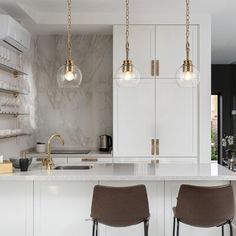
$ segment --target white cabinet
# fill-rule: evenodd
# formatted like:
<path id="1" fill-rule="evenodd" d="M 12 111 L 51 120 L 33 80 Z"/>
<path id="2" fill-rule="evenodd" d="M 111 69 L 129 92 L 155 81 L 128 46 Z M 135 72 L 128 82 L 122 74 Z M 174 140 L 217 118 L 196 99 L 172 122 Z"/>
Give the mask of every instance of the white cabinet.
<path id="1" fill-rule="evenodd" d="M 185 58 L 185 29 L 184 25 L 168 25 L 144 26 L 137 25 L 132 27 L 130 34 L 131 40 L 130 44 L 135 46 L 135 50 L 132 59 L 143 66 L 144 76 L 139 86 L 135 88 L 118 88 L 114 81 L 113 100 L 113 110 L 114 156 L 151 156 L 151 139 L 160 139 L 160 157 L 198 157 L 198 149 L 199 97 L 199 89 L 183 88 L 178 87 L 175 78 L 175 74 Z M 117 67 L 117 60 L 120 61 L 124 50 L 118 45 L 123 39 L 122 26 L 114 26 L 114 67 Z M 191 44 L 191 58 L 196 66 L 198 66 L 198 26 L 191 26 L 190 40 Z M 150 60 L 159 60 L 159 76 L 151 76 L 147 73 L 150 69 Z M 146 28 L 146 40 L 142 40 L 144 36 L 138 35 L 144 33 Z M 150 53 L 151 48 L 155 48 L 155 53 Z M 156 67 L 158 63 L 154 63 Z"/>
<path id="2" fill-rule="evenodd" d="M 58 236 L 65 235 L 76 236 L 81 235 L 86 236 L 91 235 L 92 231 L 92 222 L 85 219 L 90 219 L 90 210 L 92 198 L 93 188 L 97 182 L 57 182 L 52 181 L 44 182 L 37 181 L 39 182 L 35 182 L 34 197 L 34 236 Z"/>
<path id="3" fill-rule="evenodd" d="M 157 77 L 162 78 L 174 78 L 177 70 L 182 65 L 185 58 L 186 58 L 185 51 L 185 25 L 130 25 L 130 57 L 135 65 L 141 73 L 141 78 L 153 78 Z M 125 58 L 125 25 L 116 25 L 113 30 L 113 77 Z M 190 41 L 191 47 L 190 56 L 195 66 L 198 66 L 198 26 L 192 25 L 190 28 Z M 152 74 L 152 61 L 155 61 L 154 65 L 156 72 L 154 76 Z"/>
<path id="4" fill-rule="evenodd" d="M 197 94 L 198 90 L 195 88 L 179 88 L 179 87 L 174 79 L 158 79 L 156 82 L 156 135 L 159 140 L 160 149 L 159 147 L 160 156 L 174 156 L 178 157 L 191 156 L 197 156 L 198 118 L 197 120 L 198 114 L 197 112 L 198 108 L 198 103 Z"/>
<path id="5" fill-rule="evenodd" d="M 141 77 L 144 78 L 151 77 L 151 63 L 155 58 L 155 25 L 130 25 L 130 40 L 129 38 L 130 45 L 130 58 L 133 62 L 133 63 L 141 73 Z M 114 27 L 113 34 L 114 35 L 113 40 L 113 77 L 115 75 L 122 63 L 125 58 L 125 25 L 119 25 Z"/>
<path id="6" fill-rule="evenodd" d="M 33 184 L 30 180 L 29 182 L 25 181 L 1 181 L 0 184 L 0 222 L 1 228 L 0 226 L 1 235 L 8 236 L 22 235 L 27 236 L 33 236 Z"/>
<path id="7" fill-rule="evenodd" d="M 149 234 L 151 236 L 159 235 L 160 236 L 164 236 L 164 221 L 165 217 L 164 212 L 165 214 L 164 201 L 164 182 L 144 182 L 140 184 L 144 184 L 146 186 L 149 204 L 150 215 Z M 100 224 L 99 227 L 100 235 L 109 236 L 118 236 L 122 235 L 137 236 L 144 236 L 144 228 L 143 223 L 128 227 L 119 228 L 115 228 L 106 226 Z M 131 186 L 136 185 L 141 183 L 124 181 L 114 182 L 106 182 L 102 181 L 100 185 L 113 186 Z"/>
<path id="8" fill-rule="evenodd" d="M 146 79 L 141 81 L 140 85 L 136 88 L 119 88 L 114 80 L 113 94 L 114 98 L 113 100 L 114 104 L 113 109 L 114 109 L 113 113 L 114 121 L 113 129 L 114 149 L 114 156 L 144 156 L 151 155 L 151 139 L 155 137 L 155 80 L 151 79 Z"/>
<path id="9" fill-rule="evenodd" d="M 159 149 L 160 157 L 197 157 L 198 133 L 198 90 L 195 88 L 179 88 L 174 79 L 146 79 L 141 81 L 140 85 L 136 88 L 119 88 L 114 81 L 114 156 L 151 156 L 151 139 L 155 138 L 159 139 L 160 145 Z"/>
<path id="10" fill-rule="evenodd" d="M 183 63 L 186 57 L 185 50 L 185 25 L 156 25 L 156 58 L 159 62 L 159 78 L 174 78 L 176 73 L 178 69 Z M 190 47 L 191 45 L 190 57 L 194 65 L 198 66 L 198 26 L 191 26 L 190 31 Z"/>

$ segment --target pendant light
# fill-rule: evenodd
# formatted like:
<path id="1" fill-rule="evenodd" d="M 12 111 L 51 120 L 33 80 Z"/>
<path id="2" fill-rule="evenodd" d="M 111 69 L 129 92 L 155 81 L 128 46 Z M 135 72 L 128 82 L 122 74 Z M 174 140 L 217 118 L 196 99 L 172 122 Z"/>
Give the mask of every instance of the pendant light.
<path id="1" fill-rule="evenodd" d="M 125 1 L 126 5 L 126 16 L 125 21 L 126 19 L 126 30 L 125 34 L 126 38 L 125 49 L 126 53 L 126 57 L 118 71 L 115 78 L 119 87 L 137 87 L 140 81 L 140 74 L 139 72 L 133 64 L 129 57 L 130 46 L 129 43 L 129 0 L 127 0 Z"/>
<path id="2" fill-rule="evenodd" d="M 191 59 L 190 61 L 190 44 L 189 40 L 190 34 L 190 0 L 186 0 L 186 59 L 183 64 L 178 70 L 176 74 L 176 78 L 177 82 L 180 87 L 195 87 L 198 85 L 199 81 L 199 72 L 195 66 L 193 64 Z"/>
<path id="3" fill-rule="evenodd" d="M 59 87 L 64 88 L 77 88 L 80 86 L 82 79 L 82 74 L 78 66 L 75 65 L 73 60 L 72 59 L 72 51 L 71 32 L 71 8 L 72 0 L 67 0 L 68 17 L 67 30 L 67 60 L 66 60 L 64 65 L 60 67 L 57 73 L 57 80 Z"/>

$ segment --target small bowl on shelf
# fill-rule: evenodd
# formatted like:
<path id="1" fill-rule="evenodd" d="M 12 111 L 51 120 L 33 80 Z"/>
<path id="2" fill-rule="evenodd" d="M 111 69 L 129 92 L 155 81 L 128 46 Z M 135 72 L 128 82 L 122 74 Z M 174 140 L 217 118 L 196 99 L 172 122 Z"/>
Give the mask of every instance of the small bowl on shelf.
<path id="1" fill-rule="evenodd" d="M 20 169 L 20 158 L 9 158 L 9 159 L 12 163 L 14 168 L 19 169 Z M 29 159 L 29 167 L 31 165 L 32 161 L 32 157 L 27 158 Z"/>

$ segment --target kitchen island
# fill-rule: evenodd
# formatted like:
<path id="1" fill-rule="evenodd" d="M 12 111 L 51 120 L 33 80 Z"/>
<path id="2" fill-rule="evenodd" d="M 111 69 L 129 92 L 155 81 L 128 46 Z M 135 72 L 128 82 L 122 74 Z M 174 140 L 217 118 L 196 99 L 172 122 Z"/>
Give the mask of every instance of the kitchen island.
<path id="1" fill-rule="evenodd" d="M 91 234 L 92 223 L 89 221 L 93 187 L 97 184 L 116 186 L 124 186 L 140 184 L 145 184 L 148 194 L 151 215 L 150 224 L 150 235 L 170 236 L 172 232 L 172 208 L 176 203 L 176 199 L 180 185 L 184 183 L 200 185 L 217 185 L 226 184 L 231 182 L 234 187 L 236 197 L 236 174 L 222 166 L 215 164 L 177 164 L 127 163 L 112 163 L 107 164 L 87 164 L 93 167 L 87 170 L 51 170 L 53 171 L 42 170 L 38 164 L 34 164 L 28 172 L 22 172 L 16 171 L 11 174 L 0 175 L 0 208 L 1 234 L 5 236 L 12 236 L 16 235 L 29 236 L 52 236 L 71 235 L 69 236 L 81 235 L 86 236 Z M 120 229 L 116 229 L 101 225 L 100 228 L 100 235 L 114 236 L 123 235 L 143 235 L 143 226 L 139 225 Z M 221 228 L 203 229 L 198 229 L 183 225 L 181 225 L 180 231 L 181 235 L 207 235 L 205 236 L 221 235 Z"/>

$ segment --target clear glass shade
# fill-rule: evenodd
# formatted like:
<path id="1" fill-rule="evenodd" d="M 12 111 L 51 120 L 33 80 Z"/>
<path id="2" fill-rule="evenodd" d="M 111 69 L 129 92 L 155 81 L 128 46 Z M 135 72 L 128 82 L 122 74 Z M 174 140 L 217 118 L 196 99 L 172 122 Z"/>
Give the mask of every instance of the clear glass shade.
<path id="1" fill-rule="evenodd" d="M 139 85 L 140 81 L 140 74 L 136 67 L 132 65 L 132 70 L 124 70 L 124 65 L 122 65 L 118 70 L 115 78 L 117 83 L 119 87 L 137 87 Z"/>
<path id="2" fill-rule="evenodd" d="M 199 83 L 200 79 L 199 74 L 199 72 L 195 66 L 191 65 L 192 69 L 191 70 L 187 70 L 183 69 L 185 68 L 183 64 L 178 70 L 176 74 L 176 76 L 177 84 L 181 87 L 197 87 Z"/>
<path id="3" fill-rule="evenodd" d="M 72 66 L 74 67 L 68 70 L 66 66 L 67 65 L 64 65 L 60 67 L 57 73 L 57 81 L 60 88 L 78 88 L 80 85 L 82 81 L 82 74 L 78 66 L 74 65 Z"/>

